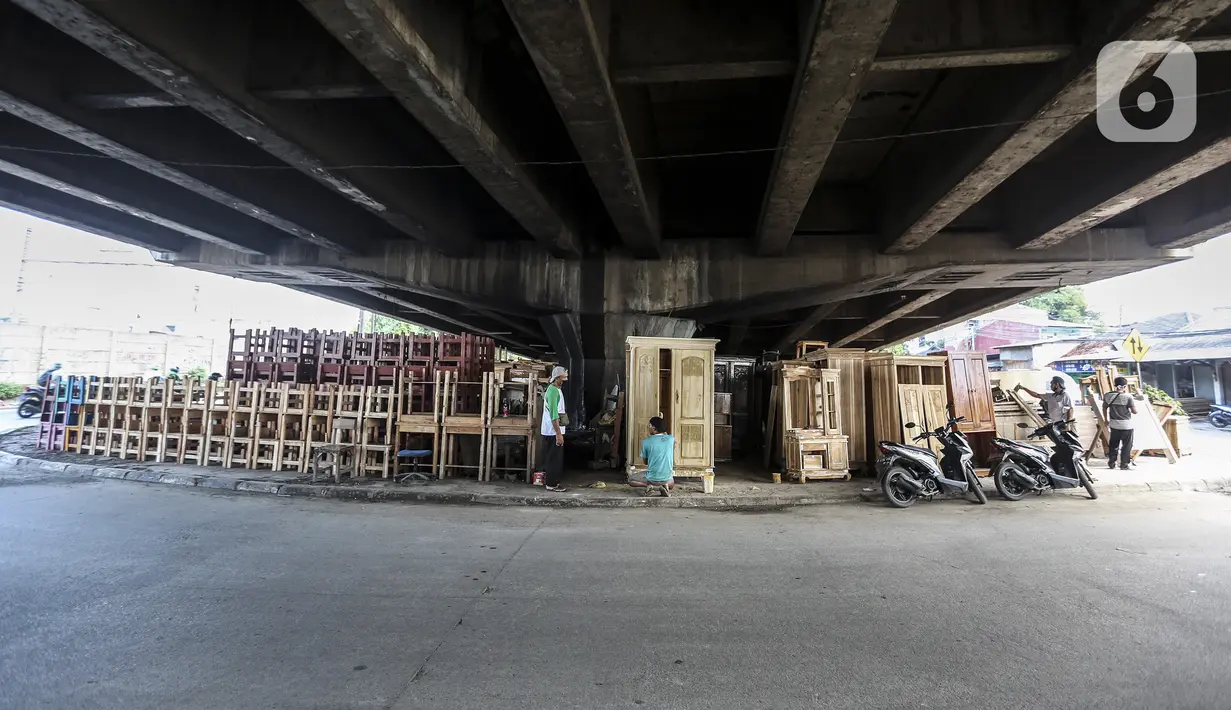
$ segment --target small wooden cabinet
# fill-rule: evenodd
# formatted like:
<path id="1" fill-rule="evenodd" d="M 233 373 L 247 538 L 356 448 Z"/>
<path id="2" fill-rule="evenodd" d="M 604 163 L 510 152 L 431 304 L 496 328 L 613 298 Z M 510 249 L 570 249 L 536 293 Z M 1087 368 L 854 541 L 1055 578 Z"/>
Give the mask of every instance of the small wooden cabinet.
<path id="1" fill-rule="evenodd" d="M 714 359 L 717 339 L 660 338 L 632 336 L 626 340 L 626 367 L 627 383 L 626 460 L 628 473 L 645 469 L 640 457 L 640 443 L 648 434 L 647 427 L 650 417 L 662 416 L 675 440 L 675 476 L 680 477 L 701 477 L 714 472 Z"/>

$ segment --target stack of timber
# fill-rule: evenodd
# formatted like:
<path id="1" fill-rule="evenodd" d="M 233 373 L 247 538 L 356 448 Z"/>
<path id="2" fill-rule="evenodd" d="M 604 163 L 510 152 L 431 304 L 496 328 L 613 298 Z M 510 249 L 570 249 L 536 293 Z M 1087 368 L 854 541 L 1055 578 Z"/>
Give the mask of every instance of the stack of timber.
<path id="1" fill-rule="evenodd" d="M 405 447 L 432 451 L 432 471 L 441 477 L 473 472 L 478 480 L 490 480 L 493 472 L 530 478 L 540 415 L 538 390 L 535 382 L 497 382 L 493 373 L 483 373 L 478 384 L 455 381 L 451 372 L 443 371 L 427 382 L 410 374 L 392 385 L 256 383 L 105 377 L 54 377 L 44 401 L 38 443 L 40 449 L 111 457 L 123 460 L 307 473 L 320 447 L 342 447 L 343 467 L 354 477 L 388 478 L 398 473 L 396 452 Z M 473 454 L 464 450 L 464 436 L 473 437 Z"/>
<path id="2" fill-rule="evenodd" d="M 773 381 L 770 398 L 769 417 L 766 428 L 770 438 L 765 450 L 766 464 L 785 469 L 786 476 L 801 483 L 818 478 L 849 478 L 849 437 L 842 432 L 843 395 L 840 370 L 815 367 L 807 361 L 779 361 L 771 365 Z"/>

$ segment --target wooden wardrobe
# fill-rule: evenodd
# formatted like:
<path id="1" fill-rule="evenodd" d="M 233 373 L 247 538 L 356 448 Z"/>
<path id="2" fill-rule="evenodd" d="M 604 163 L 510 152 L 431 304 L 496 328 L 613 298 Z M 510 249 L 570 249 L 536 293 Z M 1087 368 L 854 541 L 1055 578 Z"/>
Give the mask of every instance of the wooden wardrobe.
<path id="1" fill-rule="evenodd" d="M 961 422 L 957 427 L 965 433 L 984 432 L 994 432 L 996 428 L 994 405 L 986 356 L 983 352 L 948 352 L 931 354 L 935 357 L 944 358 L 948 365 L 948 388 L 950 400 L 955 407 L 955 416 L 965 417 L 967 421 Z"/>
<path id="2" fill-rule="evenodd" d="M 648 420 L 661 415 L 675 439 L 675 476 L 680 477 L 700 477 L 714 472 L 714 362 L 717 339 L 662 338 L 631 336 L 626 339 L 626 468 L 629 473 L 645 469 L 640 457 L 640 443 L 647 435 Z"/>
<path id="3" fill-rule="evenodd" d="M 867 366 L 872 386 L 872 418 L 874 442 L 887 441 L 908 443 L 925 428 L 933 430 L 948 423 L 946 407 L 950 398 L 946 382 L 946 360 L 938 357 L 917 356 L 868 355 Z M 939 453 L 941 446 L 932 438 L 927 445 Z M 911 431 L 904 426 L 908 423 L 914 423 L 919 427 Z"/>

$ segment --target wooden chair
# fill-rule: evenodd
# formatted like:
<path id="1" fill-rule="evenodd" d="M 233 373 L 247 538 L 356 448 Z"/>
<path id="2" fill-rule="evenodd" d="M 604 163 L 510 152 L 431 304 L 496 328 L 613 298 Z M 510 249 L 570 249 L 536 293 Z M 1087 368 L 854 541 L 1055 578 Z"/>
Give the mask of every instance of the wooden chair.
<path id="1" fill-rule="evenodd" d="M 347 472 L 353 477 L 357 475 L 359 455 L 357 423 L 357 419 L 347 418 L 338 418 L 332 422 L 332 435 L 333 443 L 317 446 L 314 450 L 312 458 L 312 483 L 316 482 L 318 474 L 322 472 L 332 476 L 335 482 L 340 482 L 343 473 Z"/>

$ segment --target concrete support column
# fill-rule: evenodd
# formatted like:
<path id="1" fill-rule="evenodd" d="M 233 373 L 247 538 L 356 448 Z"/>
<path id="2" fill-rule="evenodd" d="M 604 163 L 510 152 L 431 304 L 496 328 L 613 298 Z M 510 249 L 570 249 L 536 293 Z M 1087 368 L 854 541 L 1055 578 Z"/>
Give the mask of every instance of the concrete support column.
<path id="1" fill-rule="evenodd" d="M 587 402 L 593 413 L 598 411 L 595 407 L 601 406 L 605 395 L 618 383 L 622 391 L 629 385 L 625 380 L 625 345 L 627 337 L 634 336 L 690 338 L 695 334 L 697 329 L 696 322 L 688 319 L 638 314 L 607 313 L 602 316 L 602 349 L 599 357 L 589 357 L 591 351 L 587 348 L 588 356 L 586 361 L 587 381 L 590 385 L 586 395 Z"/>

